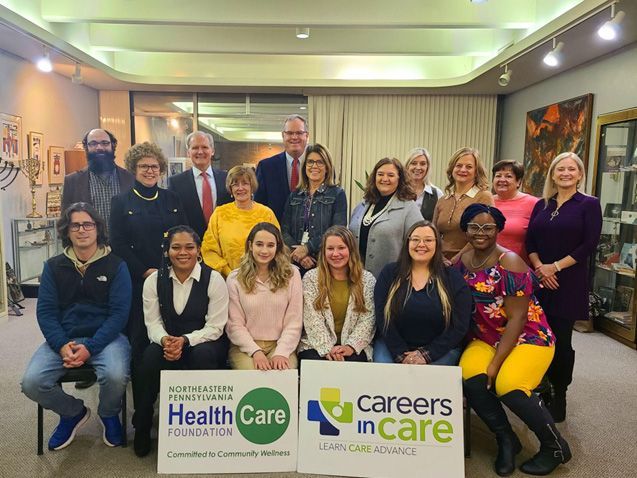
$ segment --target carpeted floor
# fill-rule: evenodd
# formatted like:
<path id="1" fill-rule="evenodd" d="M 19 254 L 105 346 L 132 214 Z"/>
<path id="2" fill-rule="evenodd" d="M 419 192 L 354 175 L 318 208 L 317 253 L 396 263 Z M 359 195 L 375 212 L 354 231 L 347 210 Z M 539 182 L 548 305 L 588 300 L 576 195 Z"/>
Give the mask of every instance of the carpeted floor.
<path id="1" fill-rule="evenodd" d="M 552 476 L 585 478 L 632 477 L 637 475 L 637 352 L 622 345 L 599 333 L 587 334 L 575 333 L 574 340 L 577 356 L 574 383 L 569 391 L 568 420 L 558 426 L 569 442 L 574 456 L 568 465 L 560 467 Z M 0 410 L 0 477 L 144 477 L 156 475 L 156 453 L 144 459 L 138 459 L 131 448 L 108 449 L 101 441 L 101 428 L 93 418 L 81 431 L 71 446 L 58 452 L 45 451 L 43 456 L 36 456 L 36 405 L 21 394 L 19 382 L 27 362 L 36 348 L 43 340 L 35 319 L 35 300 L 27 298 L 25 316 L 0 319 L 0 356 L 2 360 L 0 399 L 2 406 Z M 483 477 L 494 476 L 491 463 L 495 454 L 495 442 L 480 420 L 475 415 L 472 424 L 472 455 L 465 463 L 467 477 Z M 519 462 L 531 456 L 537 445 L 536 440 L 517 419 L 512 419 L 514 426 L 524 444 L 524 450 L 519 456 Z M 95 410 L 97 386 L 77 393 Z M 45 411 L 45 444 L 57 421 L 54 414 Z M 289 477 L 310 476 L 292 473 L 258 475 L 272 477 Z M 258 476 L 254 475 L 205 475 L 210 476 Z M 517 471 L 513 476 L 527 476 Z M 132 438 L 132 427 L 128 436 Z M 132 402 L 129 398 L 129 410 Z"/>

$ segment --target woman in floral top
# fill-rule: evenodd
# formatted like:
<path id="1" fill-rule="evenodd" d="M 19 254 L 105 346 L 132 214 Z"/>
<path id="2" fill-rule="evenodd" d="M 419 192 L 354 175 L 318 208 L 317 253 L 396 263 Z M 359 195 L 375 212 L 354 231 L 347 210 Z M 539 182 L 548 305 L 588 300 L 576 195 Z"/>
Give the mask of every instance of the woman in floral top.
<path id="1" fill-rule="evenodd" d="M 494 469 L 499 476 L 508 476 L 515 471 L 515 455 L 521 451 L 522 447 L 507 418 L 502 403 L 514 412 L 540 440 L 540 450 L 535 456 L 521 465 L 521 471 L 534 475 L 550 474 L 559 464 L 567 462 L 571 457 L 569 446 L 559 433 L 550 414 L 537 394 L 533 393 L 547 370 L 553 358 L 555 340 L 544 313 L 533 293 L 535 277 L 524 261 L 516 254 L 496 244 L 498 233 L 504 228 L 505 218 L 497 208 L 481 204 L 472 204 L 462 214 L 460 225 L 473 247 L 463 254 L 456 266 L 462 273 L 473 294 L 474 306 L 469 343 L 460 360 L 463 376 L 465 394 L 471 406 L 495 435 L 499 447 Z"/>

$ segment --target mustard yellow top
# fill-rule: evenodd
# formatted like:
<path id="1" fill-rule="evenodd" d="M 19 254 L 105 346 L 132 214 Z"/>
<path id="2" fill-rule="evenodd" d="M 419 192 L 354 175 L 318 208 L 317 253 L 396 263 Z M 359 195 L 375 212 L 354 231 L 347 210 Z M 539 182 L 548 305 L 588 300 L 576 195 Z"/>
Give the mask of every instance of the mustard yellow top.
<path id="1" fill-rule="evenodd" d="M 341 341 L 341 335 L 345 320 L 350 296 L 350 288 L 348 280 L 338 280 L 332 279 L 332 287 L 329 293 L 329 301 L 334 320 L 334 329 L 337 336 L 337 340 L 340 345 Z"/>
<path id="2" fill-rule="evenodd" d="M 238 268 L 245 249 L 245 243 L 251 229 L 259 222 L 270 222 L 280 229 L 280 225 L 271 209 L 259 203 L 253 202 L 253 209 L 246 210 L 238 208 L 234 202 L 215 207 L 204 236 L 201 250 L 204 262 L 210 267 L 227 277 L 232 270 Z"/>

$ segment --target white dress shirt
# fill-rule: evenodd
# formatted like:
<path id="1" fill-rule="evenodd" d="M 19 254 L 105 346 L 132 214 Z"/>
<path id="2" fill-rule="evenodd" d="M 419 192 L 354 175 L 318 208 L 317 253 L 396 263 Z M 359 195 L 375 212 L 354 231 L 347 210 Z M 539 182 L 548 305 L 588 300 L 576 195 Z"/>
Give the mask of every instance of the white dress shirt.
<path id="1" fill-rule="evenodd" d="M 217 272 L 212 269 L 208 290 L 208 308 L 205 318 L 205 324 L 203 328 L 186 334 L 192 346 L 208 341 L 217 340 L 222 334 L 228 318 L 228 303 L 229 299 L 227 287 L 224 278 Z M 143 291 L 143 301 L 144 319 L 150 341 L 161 345 L 161 339 L 165 336 L 169 335 L 166 331 L 161 317 L 157 289 L 157 272 L 153 272 L 144 282 Z M 201 267 L 198 262 L 189 276 L 182 284 L 170 268 L 169 276 L 173 282 L 173 303 L 175 311 L 179 316 L 183 311 L 187 303 L 194 281 L 200 281 Z"/>
<path id="2" fill-rule="evenodd" d="M 215 209 L 217 205 L 217 194 L 216 183 L 214 177 L 213 170 L 210 165 L 205 172 L 203 172 L 197 168 L 193 166 L 191 170 L 194 176 L 197 194 L 199 199 L 200 204 L 203 208 L 202 195 L 203 181 L 202 174 L 207 173 L 212 192 L 213 202 Z"/>

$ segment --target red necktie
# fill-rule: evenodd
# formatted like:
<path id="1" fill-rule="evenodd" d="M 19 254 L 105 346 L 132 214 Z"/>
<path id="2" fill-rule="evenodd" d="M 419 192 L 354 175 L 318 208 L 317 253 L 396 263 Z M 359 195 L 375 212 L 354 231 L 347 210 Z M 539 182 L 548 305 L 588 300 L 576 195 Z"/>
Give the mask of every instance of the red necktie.
<path id="1" fill-rule="evenodd" d="M 294 191 L 296 188 L 298 184 L 299 178 L 299 169 L 298 171 L 299 164 L 299 160 L 295 158 L 292 163 L 292 167 L 290 185 L 290 191 Z"/>
<path id="2" fill-rule="evenodd" d="M 204 171 L 201 175 L 203 181 L 202 186 L 202 208 L 206 224 L 208 224 L 211 215 L 213 211 L 214 205 L 213 200 L 212 191 L 208 177 L 208 173 Z"/>

